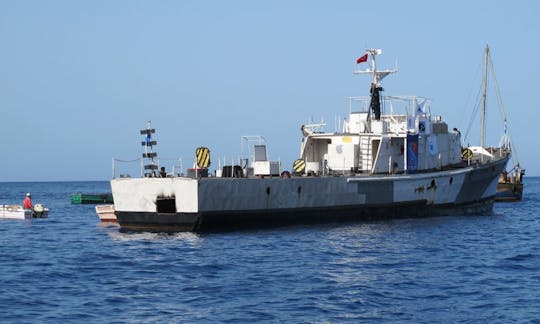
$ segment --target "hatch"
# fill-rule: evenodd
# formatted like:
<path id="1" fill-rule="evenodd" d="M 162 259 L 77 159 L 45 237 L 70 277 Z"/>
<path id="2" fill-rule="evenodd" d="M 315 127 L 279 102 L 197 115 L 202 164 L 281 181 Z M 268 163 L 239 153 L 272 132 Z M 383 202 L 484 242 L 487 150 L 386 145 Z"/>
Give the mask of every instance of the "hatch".
<path id="1" fill-rule="evenodd" d="M 173 196 L 171 197 L 157 197 L 156 202 L 157 213 L 176 213 L 176 208 L 175 197 Z"/>

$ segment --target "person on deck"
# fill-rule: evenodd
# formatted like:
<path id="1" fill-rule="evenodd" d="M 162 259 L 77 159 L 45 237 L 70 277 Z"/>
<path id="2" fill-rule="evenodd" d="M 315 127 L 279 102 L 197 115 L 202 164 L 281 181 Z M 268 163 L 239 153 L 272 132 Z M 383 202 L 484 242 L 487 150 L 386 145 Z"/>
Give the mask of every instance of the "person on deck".
<path id="1" fill-rule="evenodd" d="M 164 178 L 167 177 L 167 173 L 165 169 L 165 167 L 161 167 L 160 172 L 160 177 Z"/>
<path id="2" fill-rule="evenodd" d="M 23 202 L 23 208 L 26 209 L 33 209 L 33 207 L 31 198 L 31 194 L 27 192 L 26 197 Z"/>

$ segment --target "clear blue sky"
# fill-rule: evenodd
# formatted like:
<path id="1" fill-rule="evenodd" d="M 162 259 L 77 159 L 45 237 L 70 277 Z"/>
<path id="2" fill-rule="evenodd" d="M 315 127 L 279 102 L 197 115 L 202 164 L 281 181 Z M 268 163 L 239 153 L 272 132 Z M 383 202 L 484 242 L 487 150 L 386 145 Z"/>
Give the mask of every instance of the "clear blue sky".
<path id="1" fill-rule="evenodd" d="M 536 132 L 538 128 L 540 57 L 540 1 L 163 1 L 54 1 L 0 0 L 0 115 L 3 143 L 0 155 L 0 181 L 107 180 L 111 177 L 111 158 L 136 159 L 141 152 L 139 131 L 150 119 L 157 130 L 158 154 L 162 157 L 183 158 L 185 166 L 192 163 L 196 146 L 204 145 L 211 149 L 213 163 L 220 157 L 235 159 L 240 156 L 240 135 L 261 135 L 267 138 L 270 158 L 280 159 L 287 169 L 299 153 L 300 126 L 311 117 L 328 121 L 327 130 L 333 130 L 336 116 L 345 117 L 348 111 L 347 97 L 369 94 L 368 77 L 352 75 L 356 59 L 367 47 L 384 49 L 378 63 L 380 67 L 391 67 L 398 61 L 399 72 L 384 80 L 385 94 L 426 96 L 434 99 L 431 112 L 444 116 L 450 127 L 466 128 L 480 81 L 480 72 L 485 44 L 489 43 L 513 139 L 518 149 L 519 159 L 529 175 L 540 176 L 540 157 Z M 488 127 L 488 144 L 497 144 L 502 131 L 501 121 L 493 117 Z M 494 97 L 488 101 L 490 116 L 501 116 Z"/>

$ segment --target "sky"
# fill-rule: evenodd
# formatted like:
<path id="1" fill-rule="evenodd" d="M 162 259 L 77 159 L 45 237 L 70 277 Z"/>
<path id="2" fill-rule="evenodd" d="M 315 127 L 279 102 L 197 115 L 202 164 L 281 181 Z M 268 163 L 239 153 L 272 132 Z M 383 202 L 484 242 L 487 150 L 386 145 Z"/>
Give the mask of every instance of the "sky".
<path id="1" fill-rule="evenodd" d="M 181 158 L 184 169 L 191 166 L 198 146 L 210 147 L 213 168 L 219 160 L 236 161 L 242 154 L 241 135 L 261 135 L 266 139 L 270 160 L 281 160 L 284 169 L 290 169 L 300 150 L 300 125 L 324 119 L 327 131 L 335 130 L 335 120 L 348 115 L 348 97 L 369 95 L 369 77 L 353 75 L 357 59 L 368 47 L 384 50 L 377 62 L 379 68 L 398 67 L 398 72 L 383 80 L 385 95 L 415 95 L 433 98 L 431 112 L 447 121 L 450 128 L 466 129 L 472 116 L 479 87 L 485 45 L 489 45 L 512 140 L 516 148 L 518 160 L 530 176 L 540 176 L 540 155 L 537 144 L 540 74 L 540 1 L 204 1 L 144 1 L 0 0 L 0 117 L 3 133 L 3 145 L 0 155 L 0 181 L 42 181 L 107 180 L 112 177 L 112 159 L 136 160 L 142 153 L 140 130 L 151 120 L 157 142 L 155 149 L 166 166 Z M 495 95 L 488 97 L 487 144 L 497 145 L 504 127 Z M 114 174 L 137 172 L 138 164 L 116 162 Z M 471 134 L 480 134 L 480 117 L 476 116 Z M 470 144 L 478 144 L 478 136 L 471 135 Z"/>

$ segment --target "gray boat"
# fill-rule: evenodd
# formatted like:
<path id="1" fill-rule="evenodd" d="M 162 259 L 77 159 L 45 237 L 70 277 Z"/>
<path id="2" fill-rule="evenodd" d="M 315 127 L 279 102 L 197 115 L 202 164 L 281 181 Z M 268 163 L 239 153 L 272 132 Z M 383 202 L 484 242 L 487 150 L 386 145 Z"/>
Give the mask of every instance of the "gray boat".
<path id="1" fill-rule="evenodd" d="M 301 125 L 302 137 L 299 156 L 290 172 L 283 170 L 280 162 L 269 160 L 264 139 L 260 136 L 248 155 L 237 163 L 220 167 L 213 174 L 209 172 L 210 152 L 207 148 L 197 148 L 196 166 L 184 175 L 180 174 L 158 177 L 155 171 L 159 166 L 153 161 L 157 154 L 151 150 L 156 143 L 150 136 L 156 131 L 149 126 L 140 133 L 145 136 L 143 157 L 149 161 L 143 168 L 148 171 L 139 178 L 123 177 L 111 179 L 115 214 L 121 228 L 131 230 L 190 231 L 197 232 L 248 227 L 271 226 L 298 223 L 344 222 L 394 218 L 422 217 L 448 215 L 482 215 L 492 213 L 498 178 L 506 166 L 510 153 L 507 149 L 492 147 L 462 147 L 460 131 L 451 130 L 441 116 L 431 114 L 431 99 L 417 96 L 382 96 L 381 80 L 397 70 L 377 70 L 376 59 L 383 51 L 369 48 L 365 55 L 357 60 L 357 64 L 370 65 L 368 69 L 355 71 L 354 74 L 368 74 L 372 77 L 369 97 L 350 97 L 350 114 L 336 132 L 325 132 L 325 123 Z"/>

